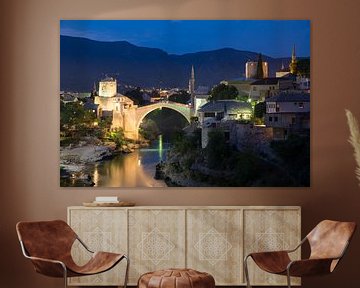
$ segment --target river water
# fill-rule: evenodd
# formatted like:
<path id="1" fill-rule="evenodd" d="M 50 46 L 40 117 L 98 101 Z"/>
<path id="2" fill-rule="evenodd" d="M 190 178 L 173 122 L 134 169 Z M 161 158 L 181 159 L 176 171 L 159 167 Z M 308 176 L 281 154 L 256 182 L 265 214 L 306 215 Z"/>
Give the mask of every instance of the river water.
<path id="1" fill-rule="evenodd" d="M 88 167 L 88 172 L 91 176 L 92 180 L 95 184 L 95 187 L 165 187 L 167 186 L 163 180 L 158 180 L 154 179 L 156 166 L 160 161 L 165 160 L 166 154 L 170 144 L 163 141 L 162 135 L 160 135 L 158 139 L 152 142 L 149 147 L 139 149 L 127 154 L 121 154 L 109 160 L 100 161 Z"/>

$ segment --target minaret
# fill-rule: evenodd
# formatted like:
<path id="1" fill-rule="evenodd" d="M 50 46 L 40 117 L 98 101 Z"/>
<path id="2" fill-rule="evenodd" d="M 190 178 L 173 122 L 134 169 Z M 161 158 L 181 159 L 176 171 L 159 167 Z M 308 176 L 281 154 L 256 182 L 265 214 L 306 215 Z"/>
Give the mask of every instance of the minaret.
<path id="1" fill-rule="evenodd" d="M 297 74 L 297 62 L 295 50 L 295 44 L 294 44 L 292 53 L 291 62 L 289 66 L 290 70 L 290 73 L 293 74 Z"/>
<path id="2" fill-rule="evenodd" d="M 95 80 L 93 84 L 93 89 L 91 93 L 91 97 L 97 96 L 97 90 Z"/>
<path id="3" fill-rule="evenodd" d="M 191 107 L 194 108 L 195 104 L 195 78 L 194 67 L 192 64 L 191 74 L 191 78 L 189 80 L 189 93 L 191 97 Z"/>
<path id="4" fill-rule="evenodd" d="M 292 52 L 292 62 L 296 61 L 296 55 L 295 51 L 296 47 L 295 49 L 295 44 L 294 44 Z"/>

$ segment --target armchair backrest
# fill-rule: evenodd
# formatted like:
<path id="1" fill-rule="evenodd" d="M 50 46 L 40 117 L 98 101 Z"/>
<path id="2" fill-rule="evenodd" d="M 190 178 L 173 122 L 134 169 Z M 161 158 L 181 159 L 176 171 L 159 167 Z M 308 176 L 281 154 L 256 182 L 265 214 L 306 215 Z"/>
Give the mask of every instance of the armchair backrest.
<path id="1" fill-rule="evenodd" d="M 328 220 L 324 220 L 319 223 L 307 236 L 310 245 L 311 251 L 310 259 L 319 258 L 336 258 L 341 257 L 344 253 L 355 231 L 356 227 L 356 222 L 341 222 Z M 335 265 L 332 269 L 333 270 L 337 263 L 337 261 Z"/>
<path id="2" fill-rule="evenodd" d="M 61 220 L 55 220 L 53 221 L 27 222 L 21 222 L 17 223 L 16 228 L 19 240 L 23 243 L 27 253 L 31 256 L 36 257 L 61 260 L 69 257 L 71 252 L 71 248 L 77 236 L 67 223 Z"/>

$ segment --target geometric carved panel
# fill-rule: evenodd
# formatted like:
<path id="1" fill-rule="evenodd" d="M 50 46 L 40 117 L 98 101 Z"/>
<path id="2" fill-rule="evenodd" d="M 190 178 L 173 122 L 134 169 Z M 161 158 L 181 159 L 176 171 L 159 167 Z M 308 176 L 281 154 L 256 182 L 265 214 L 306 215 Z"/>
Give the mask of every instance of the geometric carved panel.
<path id="1" fill-rule="evenodd" d="M 242 210 L 233 210 L 217 209 L 211 210 L 207 209 L 201 210 L 187 210 L 187 266 L 200 271 L 205 271 L 213 275 L 215 279 L 216 285 L 238 285 L 242 282 L 242 261 L 243 257 L 242 250 Z"/>
<path id="2" fill-rule="evenodd" d="M 252 252 L 271 251 L 293 249 L 300 243 L 301 234 L 300 227 L 300 211 L 297 209 L 270 210 L 272 209 L 258 209 L 254 210 L 244 210 L 244 256 Z M 258 268 L 251 258 L 248 260 L 250 283 L 253 285 L 286 285 L 286 277 L 267 273 Z M 291 253 L 290 256 L 293 259 L 300 259 L 301 255 L 301 251 L 299 248 L 295 253 Z M 301 283 L 299 278 L 292 278 L 292 284 L 297 285 Z"/>
<path id="3" fill-rule="evenodd" d="M 102 251 L 120 253 L 127 253 L 127 217 L 125 209 L 107 210 L 101 209 L 86 209 L 76 210 L 76 213 L 69 213 L 68 220 L 70 225 L 84 243 L 93 251 Z M 122 261 L 111 270 L 107 272 L 91 276 L 79 277 L 72 277 L 67 281 L 71 285 L 98 285 L 100 286 L 117 284 L 122 285 L 125 273 L 126 261 Z M 77 240 L 72 247 L 72 255 L 75 262 L 81 265 L 86 263 L 90 257 L 90 253 L 84 249 Z"/>
<path id="4" fill-rule="evenodd" d="M 131 266 L 129 280 L 130 284 L 136 284 L 138 279 L 141 274 L 151 271 L 169 268 L 185 268 L 185 210 L 173 209 L 174 210 L 160 209 L 135 209 L 129 211 L 129 256 L 131 260 Z"/>

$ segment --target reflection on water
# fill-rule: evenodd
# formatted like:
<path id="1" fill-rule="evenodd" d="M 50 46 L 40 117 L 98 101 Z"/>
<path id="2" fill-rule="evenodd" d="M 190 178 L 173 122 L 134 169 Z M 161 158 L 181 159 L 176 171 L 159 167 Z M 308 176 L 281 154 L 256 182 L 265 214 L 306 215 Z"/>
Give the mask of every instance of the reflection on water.
<path id="1" fill-rule="evenodd" d="M 169 143 L 164 143 L 161 134 L 158 139 L 159 140 L 154 141 L 149 147 L 136 150 L 132 153 L 119 155 L 110 160 L 101 161 L 89 167 L 90 171 L 89 172 L 92 177 L 93 181 L 97 187 L 166 187 L 165 181 L 154 179 L 156 164 L 165 159 L 167 150 L 169 146 Z"/>

